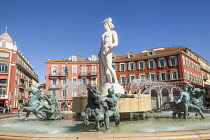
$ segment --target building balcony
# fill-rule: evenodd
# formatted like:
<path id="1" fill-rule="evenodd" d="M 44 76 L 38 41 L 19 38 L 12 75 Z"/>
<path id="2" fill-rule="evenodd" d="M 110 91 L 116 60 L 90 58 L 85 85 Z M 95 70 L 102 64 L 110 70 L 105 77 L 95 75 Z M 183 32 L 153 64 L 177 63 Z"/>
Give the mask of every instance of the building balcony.
<path id="1" fill-rule="evenodd" d="M 0 95 L 0 99 L 8 99 L 8 95 Z"/>
<path id="2" fill-rule="evenodd" d="M 20 79 L 25 80 L 27 79 L 26 76 L 21 76 Z"/>
<path id="3" fill-rule="evenodd" d="M 66 73 L 63 72 L 59 72 L 53 73 L 51 71 L 50 76 L 66 76 Z"/>
<path id="4" fill-rule="evenodd" d="M 50 89 L 59 89 L 63 87 L 60 85 L 51 85 L 48 87 L 50 91 Z"/>
<path id="5" fill-rule="evenodd" d="M 18 60 L 17 61 L 17 65 L 21 67 L 22 68 L 32 76 L 37 80 L 38 80 L 38 78 L 36 74 L 28 67 L 26 66 L 27 65 L 22 62 Z"/>
<path id="6" fill-rule="evenodd" d="M 208 77 L 207 76 L 203 76 L 203 80 L 208 80 Z"/>
<path id="7" fill-rule="evenodd" d="M 85 76 L 97 76 L 99 74 L 96 72 L 81 72 L 79 75 L 80 77 Z"/>
<path id="8" fill-rule="evenodd" d="M 32 80 L 31 81 L 30 79 L 29 84 L 32 84 Z"/>
<path id="9" fill-rule="evenodd" d="M 25 98 L 25 96 L 18 96 L 19 101 L 20 100 L 24 100 Z"/>
<path id="10" fill-rule="evenodd" d="M 58 84 L 60 85 L 49 85 L 48 89 L 51 90 L 56 89 L 60 90 L 58 89 L 66 88 L 66 85 L 62 85 Z"/>
<path id="11" fill-rule="evenodd" d="M 26 85 L 21 84 L 20 83 L 19 88 L 25 89 L 26 87 Z"/>
<path id="12" fill-rule="evenodd" d="M 8 70 L 4 71 L 0 71 L 0 73 L 4 73 L 7 74 L 8 72 Z"/>

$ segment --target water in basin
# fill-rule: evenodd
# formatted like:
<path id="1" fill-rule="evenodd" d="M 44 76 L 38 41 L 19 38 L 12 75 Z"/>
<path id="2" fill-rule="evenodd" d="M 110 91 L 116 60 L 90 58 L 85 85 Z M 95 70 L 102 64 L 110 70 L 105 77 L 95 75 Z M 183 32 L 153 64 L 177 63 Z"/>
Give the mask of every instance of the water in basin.
<path id="1" fill-rule="evenodd" d="M 171 112 L 172 114 L 171 110 L 166 112 L 158 113 L 150 113 L 150 118 L 146 120 L 140 120 L 126 121 L 122 120 L 120 124 L 120 126 L 116 127 L 112 121 L 110 124 L 110 128 L 106 131 L 105 127 L 101 127 L 101 132 L 108 133 L 131 133 L 148 132 L 171 131 L 185 130 L 206 129 L 210 129 L 210 114 L 204 114 L 204 115 L 206 119 L 201 119 L 201 117 L 199 116 L 195 116 L 193 112 L 190 112 L 190 117 L 187 119 L 172 119 Z M 92 122 L 89 126 L 85 126 L 82 121 L 78 121 L 74 120 L 73 115 L 74 114 L 65 114 L 65 116 L 64 120 L 42 120 L 38 119 L 34 116 L 30 116 L 28 121 L 25 121 L 24 118 L 15 118 L 17 117 L 5 119 L 0 120 L 0 131 L 14 132 L 27 133 L 57 133 L 57 134 L 90 132 L 95 132 L 94 126 L 94 122 Z"/>

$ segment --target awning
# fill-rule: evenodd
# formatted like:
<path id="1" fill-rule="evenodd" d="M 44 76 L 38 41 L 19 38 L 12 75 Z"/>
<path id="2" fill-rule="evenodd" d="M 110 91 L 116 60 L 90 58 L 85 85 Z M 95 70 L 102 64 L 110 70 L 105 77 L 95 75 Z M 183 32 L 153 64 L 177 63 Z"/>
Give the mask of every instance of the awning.
<path id="1" fill-rule="evenodd" d="M 89 77 L 92 78 L 98 78 L 95 76 L 91 76 L 93 77 Z"/>

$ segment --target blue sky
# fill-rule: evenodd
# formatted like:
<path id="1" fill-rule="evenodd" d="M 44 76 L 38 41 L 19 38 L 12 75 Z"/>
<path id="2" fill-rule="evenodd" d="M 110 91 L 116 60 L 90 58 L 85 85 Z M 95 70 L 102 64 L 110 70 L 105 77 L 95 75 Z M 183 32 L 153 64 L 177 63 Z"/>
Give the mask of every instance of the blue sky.
<path id="1" fill-rule="evenodd" d="M 40 83 L 45 83 L 46 66 L 45 62 L 48 58 L 54 60 L 67 58 L 73 55 L 76 55 L 80 58 L 86 58 L 90 55 L 94 54 L 97 55 L 100 47 L 100 38 L 104 31 L 102 22 L 106 17 L 111 17 L 115 26 L 114 30 L 118 33 L 119 45 L 114 48 L 114 53 L 118 55 L 123 55 L 129 52 L 139 53 L 141 50 L 145 49 L 161 47 L 184 46 L 189 48 L 196 52 L 209 62 L 210 60 L 209 52 L 210 42 L 210 0 L 35 0 L 1 0 L 0 3 L 1 7 L 0 26 L 0 34 L 5 33 L 5 27 L 8 26 L 8 32 L 13 39 L 17 44 L 18 48 L 25 57 L 29 60 L 40 79 Z"/>

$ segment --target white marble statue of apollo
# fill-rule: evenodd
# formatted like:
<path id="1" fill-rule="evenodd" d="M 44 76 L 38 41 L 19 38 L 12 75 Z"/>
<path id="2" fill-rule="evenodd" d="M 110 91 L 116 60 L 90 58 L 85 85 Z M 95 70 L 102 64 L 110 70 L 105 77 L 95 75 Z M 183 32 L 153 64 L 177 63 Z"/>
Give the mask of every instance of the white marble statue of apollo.
<path id="1" fill-rule="evenodd" d="M 100 78 L 101 76 L 100 84 L 103 85 L 106 83 L 113 83 L 118 84 L 118 80 L 116 74 L 116 73 L 112 66 L 112 61 L 113 47 L 118 46 L 118 38 L 117 34 L 114 30 L 110 30 L 114 28 L 114 25 L 112 24 L 112 20 L 111 18 L 107 18 L 102 22 L 104 26 L 105 31 L 102 36 L 101 39 L 101 47 L 98 55 L 99 59 L 100 67 Z"/>

